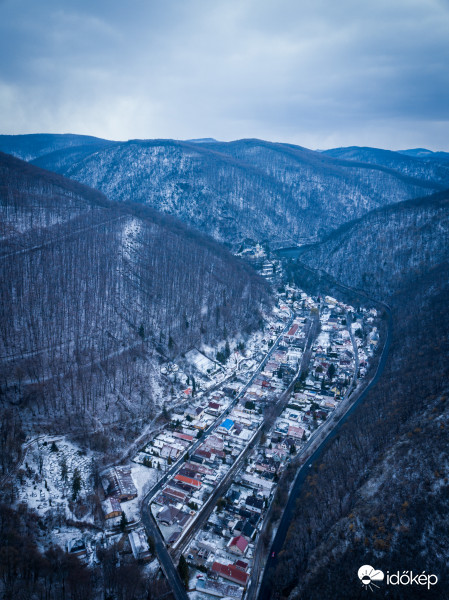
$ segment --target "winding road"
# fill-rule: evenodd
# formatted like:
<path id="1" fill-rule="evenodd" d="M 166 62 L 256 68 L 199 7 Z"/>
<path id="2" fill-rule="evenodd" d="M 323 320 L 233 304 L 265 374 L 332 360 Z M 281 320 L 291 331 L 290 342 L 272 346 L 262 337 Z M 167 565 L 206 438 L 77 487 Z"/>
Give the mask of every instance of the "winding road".
<path id="1" fill-rule="evenodd" d="M 303 485 L 314 462 L 320 459 L 327 445 L 339 432 L 341 428 L 378 382 L 384 370 L 387 360 L 391 343 L 393 327 L 391 310 L 388 305 L 368 297 L 366 293 L 354 289 L 334 281 L 335 285 L 358 295 L 362 295 L 375 305 L 381 306 L 387 316 L 387 331 L 385 343 L 375 373 L 367 386 L 358 392 L 359 394 L 345 412 L 341 415 L 321 442 L 298 470 L 290 494 L 274 539 L 270 548 L 260 588 L 257 584 L 258 580 L 257 574 L 253 572 L 254 582 L 249 588 L 245 600 L 251 600 L 255 598 L 258 590 L 257 600 L 270 600 L 278 559 L 278 554 L 282 550 L 295 509 L 296 501 L 302 489 Z"/>

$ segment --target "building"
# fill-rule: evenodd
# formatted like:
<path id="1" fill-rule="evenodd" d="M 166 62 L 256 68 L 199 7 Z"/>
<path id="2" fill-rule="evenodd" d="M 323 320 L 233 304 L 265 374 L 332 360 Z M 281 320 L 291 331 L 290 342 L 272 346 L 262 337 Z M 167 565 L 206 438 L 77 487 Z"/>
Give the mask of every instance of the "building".
<path id="1" fill-rule="evenodd" d="M 214 416 L 218 414 L 221 408 L 221 406 L 219 403 L 210 401 L 212 402 L 209 402 L 208 406 L 206 410 L 207 413 L 214 415 Z"/>
<path id="2" fill-rule="evenodd" d="M 234 565 L 225 565 L 221 563 L 214 562 L 211 568 L 212 573 L 223 578 L 238 584 L 242 586 L 246 586 L 249 578 L 249 574 L 245 572 L 238 567 Z"/>
<path id="3" fill-rule="evenodd" d="M 114 497 L 110 497 L 105 500 L 102 504 L 102 508 L 105 519 L 108 519 L 120 516 L 122 513 L 121 507 L 119 501 Z"/>
<path id="4" fill-rule="evenodd" d="M 202 486 L 201 481 L 188 477 L 178 474 L 174 476 L 174 480 L 175 480 L 181 484 L 182 484 L 186 485 L 195 489 L 198 489 Z"/>
<path id="5" fill-rule="evenodd" d="M 183 528 L 191 516 L 189 514 L 182 511 L 170 505 L 163 509 L 157 514 L 157 518 L 160 523 L 167 526 L 171 526 L 177 523 Z"/>
<path id="6" fill-rule="evenodd" d="M 131 531 L 128 535 L 133 555 L 136 560 L 150 560 L 151 555 L 145 531 L 143 528 L 144 527 Z"/>
<path id="7" fill-rule="evenodd" d="M 80 538 L 75 540 L 70 540 L 67 544 L 67 549 L 68 553 L 79 558 L 83 558 L 87 557 L 87 549 L 85 543 L 83 539 Z"/>
<path id="8" fill-rule="evenodd" d="M 181 440 L 188 442 L 192 442 L 194 440 L 194 436 L 179 432 L 175 432 L 174 431 L 173 436 Z"/>
<path id="9" fill-rule="evenodd" d="M 293 438 L 300 440 L 302 440 L 304 435 L 305 431 L 303 428 L 295 426 L 290 425 L 288 428 L 288 432 L 287 435 Z"/>
<path id="10" fill-rule="evenodd" d="M 168 487 L 164 488 L 161 495 L 171 501 L 176 503 L 179 502 L 184 503 L 188 497 L 188 494 L 180 490 L 175 489 L 171 487 L 167 486 Z"/>
<path id="11" fill-rule="evenodd" d="M 227 418 L 217 429 L 218 432 L 221 433 L 228 435 L 232 430 L 233 429 L 235 424 L 233 420 Z"/>
<path id="12" fill-rule="evenodd" d="M 208 579 L 196 579 L 196 590 L 212 596 L 229 598 L 233 600 L 241 600 L 243 592 L 243 590 L 239 587 L 228 584 L 215 581 Z"/>
<path id="13" fill-rule="evenodd" d="M 112 467 L 103 473 L 102 480 L 102 484 L 106 495 L 114 497 L 120 501 L 130 500 L 137 497 L 137 491 L 132 478 L 130 469 L 126 467 Z"/>
<path id="14" fill-rule="evenodd" d="M 248 541 L 241 535 L 232 538 L 229 545 L 229 550 L 235 554 L 242 556 L 244 555 L 248 547 Z"/>

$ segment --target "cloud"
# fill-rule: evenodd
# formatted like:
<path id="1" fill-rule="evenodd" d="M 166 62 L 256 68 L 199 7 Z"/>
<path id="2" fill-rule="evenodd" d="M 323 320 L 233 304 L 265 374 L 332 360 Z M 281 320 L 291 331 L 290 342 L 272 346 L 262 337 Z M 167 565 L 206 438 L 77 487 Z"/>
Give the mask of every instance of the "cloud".
<path id="1" fill-rule="evenodd" d="M 0 131 L 22 133 L 42 131 L 86 133 L 116 139 L 161 137 L 184 138 L 211 136 L 226 140 L 244 137 L 258 137 L 315 147 L 356 144 L 389 147 L 424 146 L 449 150 L 449 43 L 449 9 L 443 0 L 379 0 L 374 3 L 344 0 L 337 3 L 330 0 L 173 0 L 163 3 L 152 0 L 131 0 L 127 4 L 103 0 L 60 3 L 56 0 L 8 0 L 0 4 Z"/>

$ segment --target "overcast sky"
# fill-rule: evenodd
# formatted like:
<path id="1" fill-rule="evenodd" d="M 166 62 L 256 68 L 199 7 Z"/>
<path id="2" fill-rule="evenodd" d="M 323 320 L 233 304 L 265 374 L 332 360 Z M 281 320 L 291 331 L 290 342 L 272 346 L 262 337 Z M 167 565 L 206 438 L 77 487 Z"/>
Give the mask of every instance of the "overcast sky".
<path id="1" fill-rule="evenodd" d="M 90 134 L 111 139 L 213 137 L 224 140 L 252 137 L 293 143 L 312 148 L 365 145 L 395 149 L 418 147 L 449 150 L 449 0 L 125 0 L 0 0 L 0 132 L 9 134 L 42 132 Z"/>

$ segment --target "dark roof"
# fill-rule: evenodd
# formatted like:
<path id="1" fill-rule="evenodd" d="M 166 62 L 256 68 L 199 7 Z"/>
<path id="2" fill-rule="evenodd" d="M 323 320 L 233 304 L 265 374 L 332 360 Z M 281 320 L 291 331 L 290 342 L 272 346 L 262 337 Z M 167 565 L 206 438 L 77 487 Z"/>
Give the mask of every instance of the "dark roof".
<path id="1" fill-rule="evenodd" d="M 251 506 L 255 508 L 262 509 L 264 505 L 264 503 L 262 499 L 257 498 L 253 496 L 249 496 L 246 500 L 246 504 L 247 506 Z"/>
<path id="2" fill-rule="evenodd" d="M 255 530 L 255 528 L 248 520 L 241 531 L 242 534 L 248 537 L 251 537 L 253 534 Z"/>

